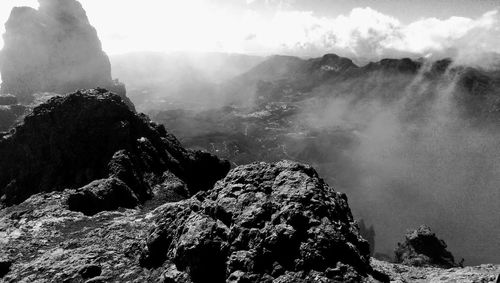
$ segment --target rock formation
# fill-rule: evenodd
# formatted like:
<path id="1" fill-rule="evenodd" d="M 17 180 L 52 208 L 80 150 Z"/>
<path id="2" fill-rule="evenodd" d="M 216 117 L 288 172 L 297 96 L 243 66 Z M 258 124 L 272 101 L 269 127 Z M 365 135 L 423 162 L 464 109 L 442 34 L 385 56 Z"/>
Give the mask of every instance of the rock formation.
<path id="1" fill-rule="evenodd" d="M 128 191 L 129 197 L 126 207 L 135 206 L 134 200 L 140 204 L 152 197 L 157 185 L 173 178 L 183 185 L 190 195 L 200 190 L 211 188 L 216 181 L 224 176 L 229 169 L 229 163 L 221 161 L 214 156 L 206 153 L 187 150 L 163 127 L 152 122 L 145 116 L 131 111 L 120 97 L 103 89 L 95 89 L 53 98 L 46 103 L 34 108 L 31 114 L 25 117 L 24 122 L 0 140 L 0 190 L 1 202 L 6 205 L 18 204 L 34 193 L 83 187 L 74 192 L 72 207 L 80 207 L 73 201 L 80 200 L 95 206 L 89 213 L 112 208 L 123 204 L 110 205 L 107 199 L 115 199 L 113 192 L 121 195 Z"/>
<path id="2" fill-rule="evenodd" d="M 163 206 L 158 212 L 155 227 L 149 232 L 146 248 L 142 255 L 142 264 L 147 267 L 161 267 L 166 260 L 174 263 L 177 271 L 169 271 L 164 274 L 174 283 L 180 272 L 195 282 L 358 282 L 372 272 L 369 262 L 369 247 L 367 242 L 361 237 L 350 212 L 345 195 L 334 191 L 319 178 L 315 170 L 309 166 L 287 161 L 283 161 L 274 164 L 258 163 L 238 167 L 230 172 L 225 179 L 217 183 L 213 190 L 198 194 L 190 200 Z"/>
<path id="3" fill-rule="evenodd" d="M 400 263 L 413 266 L 425 266 L 447 268 L 458 267 L 458 264 L 455 263 L 453 255 L 446 249 L 447 246 L 444 241 L 438 238 L 431 230 L 428 226 L 423 225 L 416 229 L 417 230 L 409 231 L 405 236 L 405 241 L 402 243 L 398 243 L 398 247 L 395 251 L 395 258 L 397 263 Z"/>
<path id="4" fill-rule="evenodd" d="M 52 92 L 63 94 L 83 88 L 103 87 L 111 90 L 120 95 L 126 101 L 124 86 L 111 78 L 111 69 L 109 59 L 102 49 L 96 30 L 91 26 L 84 10 L 80 3 L 74 0 L 39 0 L 40 6 L 38 10 L 27 7 L 18 7 L 13 9 L 9 18 L 5 25 L 6 31 L 4 35 L 4 47 L 1 53 L 0 68 L 2 79 L 1 93 L 8 93 L 17 96 L 21 102 L 25 104 L 31 102 L 33 94 L 39 92 Z"/>

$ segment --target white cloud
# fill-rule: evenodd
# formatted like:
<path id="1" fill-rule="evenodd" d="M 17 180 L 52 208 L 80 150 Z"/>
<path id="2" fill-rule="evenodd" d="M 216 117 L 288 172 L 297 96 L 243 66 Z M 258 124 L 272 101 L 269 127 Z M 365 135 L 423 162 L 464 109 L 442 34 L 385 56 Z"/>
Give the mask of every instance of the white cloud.
<path id="1" fill-rule="evenodd" d="M 316 17 L 312 12 L 285 11 L 276 13 L 273 19 L 259 32 L 255 32 L 255 41 L 266 50 L 301 54 L 335 52 L 347 55 L 363 57 L 372 59 L 376 58 L 407 55 L 424 56 L 428 55 L 445 56 L 483 52 L 500 52 L 500 17 L 498 11 L 490 11 L 476 19 L 460 17 L 452 17 L 448 19 L 425 18 L 405 25 L 395 18 L 381 13 L 369 8 L 355 8 L 347 15 L 343 15 L 333 18 Z"/>
<path id="2" fill-rule="evenodd" d="M 498 11 L 490 11 L 478 18 L 452 17 L 447 19 L 423 18 L 408 24 L 404 24 L 396 18 L 379 12 L 371 8 L 355 8 L 349 14 L 332 17 L 319 17 L 312 12 L 292 10 L 289 6 L 281 6 L 291 1 L 267 0 L 242 0 L 241 4 L 248 8 L 225 6 L 212 0 L 165 1 L 161 0 L 109 0 L 103 1 L 81 0 L 93 25 L 97 28 L 105 50 L 109 53 L 119 53 L 144 50 L 163 51 L 183 50 L 194 51 L 217 51 L 259 53 L 263 54 L 280 53 L 315 56 L 330 52 L 370 59 L 413 55 L 418 56 L 434 55 L 443 56 L 452 54 L 465 58 L 481 52 L 500 52 L 500 16 Z M 14 4 L 28 4 L 36 7 L 36 0 L 0 0 L 0 20 L 5 21 L 8 16 L 8 12 Z M 274 8 L 263 12 L 252 4 L 273 4 Z"/>

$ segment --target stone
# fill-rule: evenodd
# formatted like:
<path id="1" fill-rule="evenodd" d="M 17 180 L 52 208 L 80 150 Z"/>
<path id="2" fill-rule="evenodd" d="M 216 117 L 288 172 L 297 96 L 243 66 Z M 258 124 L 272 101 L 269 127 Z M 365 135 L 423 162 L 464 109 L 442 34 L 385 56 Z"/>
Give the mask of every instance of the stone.
<path id="1" fill-rule="evenodd" d="M 124 183 L 120 179 L 114 178 L 108 178 L 94 181 L 70 194 L 67 201 L 68 206 L 70 210 L 82 212 L 86 215 L 93 215 L 101 211 L 110 210 L 115 210 L 121 207 L 124 208 L 133 208 L 139 204 L 139 201 L 133 191 Z"/>
<path id="2" fill-rule="evenodd" d="M 435 235 L 428 226 L 422 225 L 416 229 L 408 232 L 405 236 L 405 241 L 402 243 L 398 243 L 398 246 L 395 251 L 395 262 L 413 266 L 424 266 L 446 268 L 451 268 L 460 266 L 455 261 L 453 255 L 446 249 L 447 247 L 446 243 Z"/>
<path id="3" fill-rule="evenodd" d="M 180 271 L 186 271 L 194 282 L 309 282 L 303 278 L 324 278 L 324 283 L 334 279 L 328 269 L 335 268 L 342 263 L 342 269 L 334 275 L 335 279 L 356 282 L 372 273 L 369 263 L 369 244 L 360 236 L 356 223 L 353 219 L 344 194 L 336 192 L 323 182 L 312 167 L 289 161 L 283 161 L 274 164 L 256 163 L 235 168 L 210 191 L 198 193 L 189 200 L 169 204 L 158 208 L 155 228 L 150 231 L 141 259 L 141 264 L 146 267 L 159 267 L 165 262 L 172 261 Z"/>

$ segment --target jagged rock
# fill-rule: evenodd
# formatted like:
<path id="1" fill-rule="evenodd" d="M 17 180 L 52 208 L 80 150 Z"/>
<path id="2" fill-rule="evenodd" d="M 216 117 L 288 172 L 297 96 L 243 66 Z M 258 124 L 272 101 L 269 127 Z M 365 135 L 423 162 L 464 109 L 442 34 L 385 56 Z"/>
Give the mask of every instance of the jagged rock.
<path id="1" fill-rule="evenodd" d="M 344 194 L 336 192 L 325 184 L 312 167 L 289 161 L 283 161 L 275 164 L 257 163 L 235 168 L 210 191 L 199 193 L 190 200 L 169 204 L 157 209 L 156 227 L 150 231 L 141 260 L 142 266 L 157 267 L 170 260 L 175 263 L 177 268 L 188 273 L 194 282 L 279 282 L 311 282 L 317 278 L 323 278 L 324 282 L 343 281 L 357 282 L 371 272 L 369 264 L 369 245 L 361 236 L 353 219 Z"/>
<path id="2" fill-rule="evenodd" d="M 458 267 L 459 265 L 455 263 L 453 255 L 446 249 L 447 246 L 444 241 L 438 238 L 431 230 L 428 226 L 423 225 L 416 229 L 417 230 L 409 231 L 405 236 L 405 241 L 402 243 L 398 243 L 398 247 L 395 251 L 395 259 L 397 263 L 400 263 L 413 266 L 422 266 L 446 268 Z"/>
<path id="3" fill-rule="evenodd" d="M 8 205 L 19 203 L 35 193 L 81 187 L 95 180 L 113 178 L 120 179 L 142 203 L 153 196 L 152 188 L 165 181 L 165 172 L 169 172 L 185 183 L 189 193 L 193 194 L 200 190 L 211 188 L 216 181 L 224 176 L 229 169 L 229 163 L 209 154 L 184 149 L 174 136 L 166 132 L 165 128 L 152 122 L 144 114 L 137 114 L 129 109 L 120 97 L 103 89 L 79 91 L 65 96 L 55 97 L 33 109 L 32 113 L 25 117 L 24 122 L 0 140 L 0 189 L 1 203 Z M 88 192 L 82 194 L 89 196 Z M 129 195 L 129 200 L 134 199 Z"/>
<path id="4" fill-rule="evenodd" d="M 204 232 L 194 229 L 201 219 L 216 220 L 204 212 L 201 205 L 212 193 L 200 193 L 190 200 L 153 207 L 144 206 L 144 209 L 123 209 L 116 211 L 106 211 L 90 216 L 68 210 L 66 203 L 70 190 L 65 191 L 36 194 L 19 204 L 0 210 L 0 262 L 6 262 L 10 269 L 0 281 L 9 283 L 18 282 L 86 282 L 83 276 L 92 270 L 88 276 L 97 275 L 97 268 L 89 266 L 99 266 L 101 271 L 99 276 L 88 279 L 92 282 L 140 282 L 193 283 L 188 270 L 179 270 L 175 263 L 170 261 L 170 256 L 165 255 L 166 262 L 158 268 L 142 268 L 139 260 L 143 247 L 142 243 L 146 238 L 152 239 L 151 231 L 162 231 L 158 226 L 161 219 L 166 228 L 170 220 L 164 218 L 168 211 L 172 212 L 172 233 L 165 234 L 170 236 L 172 248 L 177 245 L 176 241 L 182 237 L 183 254 L 193 254 L 198 248 L 210 246 L 212 242 L 209 238 L 200 238 L 198 242 L 188 242 L 192 234 L 179 228 L 186 219 L 190 218 L 198 221 L 190 221 L 190 231 Z M 349 264 L 339 263 L 322 271 L 314 270 L 291 271 L 277 263 L 273 264 L 273 273 L 252 273 L 244 270 L 259 268 L 264 259 L 255 257 L 258 253 L 239 247 L 229 255 L 229 271 L 235 270 L 228 275 L 227 282 L 345 282 L 350 278 L 356 278 L 350 282 L 381 282 L 372 278 L 378 271 L 389 275 L 391 282 L 493 282 L 500 271 L 500 265 L 487 265 L 472 267 L 447 269 L 414 267 L 377 261 L 372 259 L 371 264 L 376 271 L 371 277 L 360 278 L 357 270 Z M 290 199 L 284 198 L 280 206 L 283 211 L 288 204 L 292 205 L 301 199 L 294 194 L 290 194 Z M 255 204 L 250 198 L 245 198 L 240 194 L 240 200 L 250 205 L 240 207 L 244 210 Z M 268 182 L 272 186 L 286 186 L 287 182 Z M 262 235 L 261 230 L 253 228 L 249 235 Z M 254 246 L 267 243 L 266 237 L 261 242 L 255 241 Z M 154 248 L 170 249 L 171 247 L 158 245 Z M 289 174 L 283 173 L 283 178 L 288 178 Z M 304 182 L 309 183 L 310 178 L 304 178 Z M 177 218 L 175 210 L 181 212 Z M 272 227 L 261 229 L 266 232 Z M 273 222 L 265 224 L 273 227 Z M 291 180 L 290 187 L 295 188 Z M 261 190 L 254 190 L 258 195 Z"/>
<path id="5" fill-rule="evenodd" d="M 4 35 L 4 47 L 1 54 L 0 69 L 2 80 L 1 93 L 9 93 L 17 96 L 22 103 L 30 103 L 33 99 L 32 95 L 38 92 L 52 92 L 63 94 L 84 88 L 104 87 L 112 90 L 123 98 L 132 109 L 132 104 L 125 95 L 124 85 L 112 80 L 109 58 L 103 51 L 95 28 L 90 24 L 85 11 L 80 3 L 74 0 L 39 0 L 40 5 L 38 10 L 28 7 L 17 7 L 13 9 L 8 20 L 5 25 L 6 31 Z"/>
<path id="6" fill-rule="evenodd" d="M 120 179 L 114 178 L 107 179 L 97 180 L 90 183 L 90 184 L 79 189 L 75 192 L 69 194 L 67 202 L 70 210 L 79 211 L 87 215 L 93 215 L 101 211 L 108 210 L 114 210 L 121 207 L 126 208 L 132 208 L 138 205 L 139 201 L 133 191 L 124 183 Z"/>

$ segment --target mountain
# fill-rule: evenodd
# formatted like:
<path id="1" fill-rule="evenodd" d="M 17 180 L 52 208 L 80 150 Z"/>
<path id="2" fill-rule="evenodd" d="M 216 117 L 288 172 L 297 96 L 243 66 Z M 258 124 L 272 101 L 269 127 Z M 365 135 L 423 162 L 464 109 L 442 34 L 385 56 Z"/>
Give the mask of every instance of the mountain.
<path id="1" fill-rule="evenodd" d="M 499 195 L 496 187 L 500 182 L 494 173 L 498 159 L 498 127 L 500 123 L 500 70 L 460 65 L 449 59 L 435 61 L 403 59 L 386 59 L 358 67 L 350 59 L 328 54 L 319 58 L 308 59 L 286 56 L 272 56 L 245 73 L 221 83 L 219 95 L 227 104 L 222 108 L 195 110 L 181 107 L 166 111 L 150 111 L 153 120 L 165 125 L 188 147 L 205 150 L 229 160 L 235 165 L 258 161 L 274 162 L 283 159 L 289 159 L 314 165 L 327 180 L 349 193 L 356 216 L 364 219 L 376 227 L 378 252 L 389 253 L 393 245 L 410 225 L 428 224 L 445 228 L 438 233 L 445 234 L 452 249 L 472 264 L 498 261 L 499 250 L 491 251 L 492 241 L 489 235 L 500 232 L 495 225 L 480 226 L 470 215 L 480 215 L 485 223 L 495 223 L 499 218 L 488 211 L 498 211 L 491 197 Z M 386 219 L 406 211 L 402 218 L 389 224 Z M 484 243 L 478 250 L 472 243 L 478 241 Z M 477 192 L 474 198 L 464 198 L 472 191 Z M 476 257 L 479 253 L 485 253 L 483 260 Z M 395 202 L 393 206 L 386 206 L 385 201 Z M 373 209 L 381 211 L 376 215 L 371 213 Z M 457 211 L 454 205 L 458 205 L 464 209 Z M 451 211 L 461 214 L 457 219 Z M 452 181 L 448 180 L 452 176 L 458 176 Z"/>
<path id="2" fill-rule="evenodd" d="M 136 106 L 142 111 L 152 110 L 173 109 L 178 107 L 199 109 L 200 108 L 221 107 L 221 100 L 217 95 L 220 83 L 234 77 L 244 73 L 265 59 L 261 57 L 237 54 L 215 53 L 191 53 L 175 52 L 171 53 L 149 52 L 138 52 L 111 56 L 111 63 L 114 76 L 118 77 L 127 85 L 129 95 Z"/>

